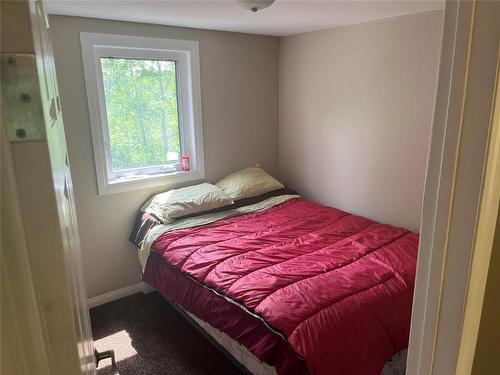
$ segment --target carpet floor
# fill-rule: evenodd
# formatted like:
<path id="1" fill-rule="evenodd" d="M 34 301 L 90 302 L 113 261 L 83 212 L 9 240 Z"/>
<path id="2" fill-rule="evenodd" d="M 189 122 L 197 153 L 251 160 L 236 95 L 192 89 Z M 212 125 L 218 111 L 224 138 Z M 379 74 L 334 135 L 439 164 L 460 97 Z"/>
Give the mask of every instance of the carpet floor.
<path id="1" fill-rule="evenodd" d="M 96 350 L 100 351 L 109 350 L 114 350 L 120 375 L 213 375 L 217 374 L 230 375 L 241 375 L 240 371 L 200 333 L 157 293 L 145 294 L 140 293 L 90 309 L 90 314 Z M 97 371 L 99 375 L 112 375 L 110 360 L 102 360 Z"/>

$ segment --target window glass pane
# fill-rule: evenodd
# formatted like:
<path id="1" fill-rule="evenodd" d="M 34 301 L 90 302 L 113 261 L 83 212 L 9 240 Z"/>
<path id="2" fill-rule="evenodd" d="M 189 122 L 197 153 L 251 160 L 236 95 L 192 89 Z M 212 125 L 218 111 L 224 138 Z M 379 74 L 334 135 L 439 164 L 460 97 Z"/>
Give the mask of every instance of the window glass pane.
<path id="1" fill-rule="evenodd" d="M 176 80 L 176 61 L 142 60 L 114 58 L 101 58 L 102 71 L 106 105 L 108 127 L 111 151 L 112 171 L 179 163 L 181 153 Z"/>

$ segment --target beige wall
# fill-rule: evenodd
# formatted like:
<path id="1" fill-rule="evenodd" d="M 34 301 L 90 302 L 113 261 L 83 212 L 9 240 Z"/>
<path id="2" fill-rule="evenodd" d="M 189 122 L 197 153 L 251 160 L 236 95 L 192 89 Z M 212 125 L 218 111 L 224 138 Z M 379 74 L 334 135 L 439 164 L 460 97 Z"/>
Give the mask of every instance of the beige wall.
<path id="1" fill-rule="evenodd" d="M 500 324 L 499 320 L 500 314 L 500 221 L 500 210 L 497 219 L 496 229 L 490 262 L 481 318 L 476 348 L 472 374 L 475 375 L 485 375 L 497 373 L 499 366 L 498 362 L 500 357 Z"/>
<path id="2" fill-rule="evenodd" d="M 278 56 L 279 42 L 277 38 L 233 33 L 189 29 L 152 25 L 61 16 L 51 16 L 50 22 L 70 160 L 72 171 L 88 295 L 92 297 L 137 283 L 142 279 L 135 249 L 127 240 L 137 208 L 152 193 L 161 189 L 140 190 L 103 196 L 98 196 L 93 158 L 89 118 L 83 72 L 79 35 L 81 31 L 195 40 L 200 42 L 201 85 L 206 177 L 210 181 L 214 181 L 232 171 L 258 162 L 271 173 L 277 173 L 278 117 Z"/>
<path id="3" fill-rule="evenodd" d="M 52 15 L 51 26 L 70 158 L 72 168 L 88 295 L 92 297 L 140 282 L 141 276 L 134 248 L 127 240 L 137 207 L 156 190 L 152 189 L 98 196 L 92 150 L 89 120 L 79 38 L 80 31 L 198 40 L 200 44 L 202 99 L 206 174 L 209 181 L 214 181 L 229 172 L 259 161 L 270 173 L 278 173 L 278 150 L 279 154 L 279 174 L 283 180 L 308 198 L 392 224 L 418 229 L 428 141 L 432 113 L 441 30 L 441 11 L 302 34 L 281 39 L 262 36 Z"/>
<path id="4" fill-rule="evenodd" d="M 282 38 L 280 43 L 279 124 L 279 175 L 285 182 L 308 198 L 377 220 L 418 230 L 437 71 L 442 27 L 442 12 L 433 12 L 376 22 L 343 27 Z"/>

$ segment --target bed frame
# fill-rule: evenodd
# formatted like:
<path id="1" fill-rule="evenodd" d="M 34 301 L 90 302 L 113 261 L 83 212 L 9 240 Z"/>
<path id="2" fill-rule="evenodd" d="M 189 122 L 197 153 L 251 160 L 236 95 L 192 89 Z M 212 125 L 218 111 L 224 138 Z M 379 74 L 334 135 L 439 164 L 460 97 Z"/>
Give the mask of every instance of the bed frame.
<path id="1" fill-rule="evenodd" d="M 275 368 L 267 364 L 262 362 L 254 356 L 240 344 L 222 332 L 199 319 L 183 309 L 172 301 L 162 295 L 164 299 L 213 345 L 243 374 L 248 375 L 277 375 Z M 381 375 L 404 375 L 406 371 L 406 366 L 407 348 L 392 357 L 386 364 Z M 236 357 L 244 358 L 244 364 Z M 253 371 L 252 373 L 247 367 L 250 367 Z"/>
<path id="2" fill-rule="evenodd" d="M 234 354 L 229 351 L 224 345 L 217 340 L 215 336 L 219 336 L 224 335 L 226 340 L 232 341 L 232 345 L 233 351 L 237 348 L 246 352 L 246 358 L 251 359 L 256 362 L 250 364 L 255 368 L 260 368 L 259 375 L 275 375 L 277 374 L 274 368 L 261 362 L 246 350 L 241 345 L 231 338 L 215 328 L 210 326 L 206 322 L 204 325 L 208 328 L 201 327 L 203 322 L 164 296 L 162 297 L 180 314 L 199 332 L 213 345 L 243 374 L 248 375 L 256 375 L 249 371 L 240 361 L 236 359 Z"/>

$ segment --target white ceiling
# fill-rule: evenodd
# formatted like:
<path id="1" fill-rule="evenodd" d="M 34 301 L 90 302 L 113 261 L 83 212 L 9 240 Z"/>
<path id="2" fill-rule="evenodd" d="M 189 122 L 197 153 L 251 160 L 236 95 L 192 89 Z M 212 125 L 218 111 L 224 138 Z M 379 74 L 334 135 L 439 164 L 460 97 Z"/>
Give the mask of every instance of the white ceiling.
<path id="1" fill-rule="evenodd" d="M 443 0 L 393 0 L 389 1 L 369 0 L 325 0 L 321 1 L 307 0 L 278 0 L 270 7 L 254 13 L 242 8 L 236 0 L 213 1 L 209 0 L 186 0 L 182 1 L 174 0 L 152 1 L 146 0 L 48 0 L 48 13 L 55 14 L 78 16 L 138 22 L 208 29 L 281 36 L 322 29 L 436 10 L 443 8 Z"/>

